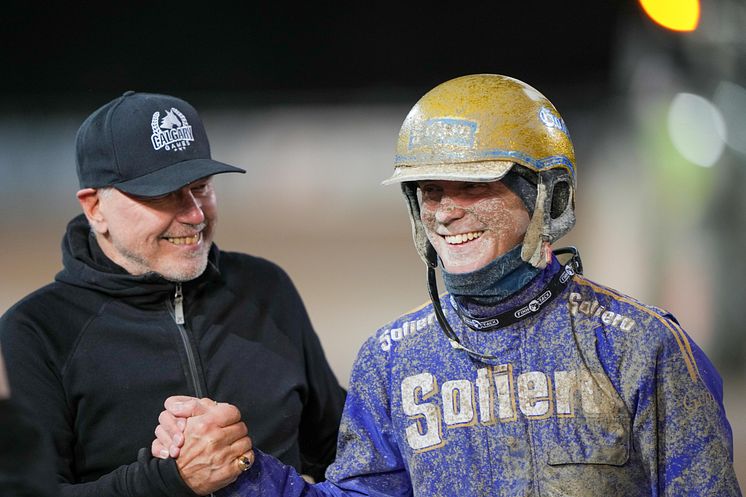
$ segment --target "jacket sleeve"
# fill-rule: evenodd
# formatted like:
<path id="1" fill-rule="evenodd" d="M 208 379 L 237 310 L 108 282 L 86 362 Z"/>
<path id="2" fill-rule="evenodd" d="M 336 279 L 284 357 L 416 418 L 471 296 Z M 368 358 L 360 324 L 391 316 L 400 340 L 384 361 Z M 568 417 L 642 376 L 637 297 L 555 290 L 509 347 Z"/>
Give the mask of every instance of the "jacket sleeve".
<path id="1" fill-rule="evenodd" d="M 287 275 L 285 275 L 290 294 L 286 307 L 294 316 L 293 322 L 301 327 L 302 351 L 305 363 L 305 372 L 308 388 L 305 396 L 299 430 L 299 444 L 301 455 L 303 473 L 313 477 L 315 481 L 323 481 L 326 467 L 334 461 L 339 425 L 345 400 L 346 392 L 341 386 L 328 363 L 319 339 L 313 328 L 300 296 Z"/>
<path id="2" fill-rule="evenodd" d="M 215 497 L 302 497 L 341 496 L 345 494 L 335 493 L 334 489 L 329 487 L 327 482 L 320 483 L 314 485 L 309 483 L 298 474 L 293 467 L 285 465 L 273 457 L 254 448 L 255 461 L 251 469 L 239 476 L 236 482 L 215 493 Z"/>
<path id="3" fill-rule="evenodd" d="M 345 404 L 339 439 L 337 458 L 327 472 L 328 480 L 317 484 L 309 484 L 290 467 L 255 449 L 255 464 L 233 484 L 216 493 L 220 497 L 411 497 L 412 489 L 405 467 L 391 434 L 391 424 L 389 414 L 386 374 L 379 369 L 379 360 L 371 346 L 374 342 L 368 341 L 361 351 L 353 368 L 350 391 Z"/>
<path id="4" fill-rule="evenodd" d="M 138 460 L 128 465 L 122 466 L 92 482 L 73 484 L 63 482 L 60 486 L 60 497 L 148 497 L 153 496 L 172 497 L 197 497 L 195 493 L 184 484 L 180 477 L 174 459 L 163 460 L 150 457 L 149 449 L 141 449 L 138 455 Z"/>
<path id="5" fill-rule="evenodd" d="M 637 443 L 642 449 L 650 477 L 652 495 L 668 496 L 691 495 L 705 495 L 721 497 L 741 496 L 733 465 L 732 431 L 726 417 L 722 399 L 722 381 L 715 368 L 703 352 L 673 320 L 666 320 L 666 338 L 658 349 L 654 369 L 643 386 L 640 397 L 642 403 L 648 403 L 647 415 L 638 418 Z"/>
<path id="6" fill-rule="evenodd" d="M 54 460 L 49 442 L 45 435 L 33 421 L 33 417 L 23 410 L 12 400 L 2 399 L 0 403 L 0 478 L 0 495 L 11 497 L 21 496 L 36 497 L 51 497 L 57 495 L 54 475 Z"/>
<path id="7" fill-rule="evenodd" d="M 79 483 L 75 481 L 74 472 L 75 455 L 73 450 L 75 418 L 74 410 L 70 405 L 64 389 L 64 361 L 55 343 L 49 340 L 31 324 L 31 320 L 23 315 L 15 315 L 10 311 L 0 319 L 0 339 L 8 373 L 13 399 L 27 412 L 34 416 L 37 426 L 43 427 L 51 440 L 56 479 L 59 484 L 59 495 L 65 497 L 150 496 L 179 496 L 192 497 L 196 495 L 183 483 L 173 460 L 154 459 L 147 453 L 141 453 L 141 457 L 129 464 L 118 468 L 93 482 Z M 121 434 L 126 437 L 126 429 Z"/>
<path id="8" fill-rule="evenodd" d="M 379 348 L 374 336 L 363 345 L 354 364 L 350 386 L 340 430 L 337 459 L 327 472 L 328 481 L 348 495 L 367 495 L 381 497 L 407 497 L 412 495 L 412 487 L 408 472 L 398 446 L 391 417 L 389 356 Z"/>

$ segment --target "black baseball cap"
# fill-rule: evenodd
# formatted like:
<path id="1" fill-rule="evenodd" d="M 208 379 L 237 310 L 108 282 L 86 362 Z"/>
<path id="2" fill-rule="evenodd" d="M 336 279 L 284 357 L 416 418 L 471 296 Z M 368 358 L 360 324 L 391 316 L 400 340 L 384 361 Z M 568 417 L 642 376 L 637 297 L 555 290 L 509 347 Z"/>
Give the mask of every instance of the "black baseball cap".
<path id="1" fill-rule="evenodd" d="M 76 137 L 76 151 L 77 171 L 80 188 L 92 188 L 113 187 L 126 193 L 146 197 L 160 196 L 175 191 L 192 182 L 212 175 L 231 172 L 246 173 L 243 169 L 212 160 L 207 136 L 201 120 L 193 106 L 181 99 L 167 95 L 128 91 L 95 111 L 81 124 Z"/>

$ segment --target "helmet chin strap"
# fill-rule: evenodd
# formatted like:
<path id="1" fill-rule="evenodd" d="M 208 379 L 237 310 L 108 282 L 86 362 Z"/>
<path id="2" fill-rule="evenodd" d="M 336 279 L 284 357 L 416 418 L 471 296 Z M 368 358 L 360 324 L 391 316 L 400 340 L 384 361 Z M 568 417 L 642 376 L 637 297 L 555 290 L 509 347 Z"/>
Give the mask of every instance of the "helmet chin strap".
<path id="1" fill-rule="evenodd" d="M 439 298 L 437 286 L 436 272 L 435 271 L 438 266 L 437 258 L 437 254 L 431 245 L 426 255 L 427 271 L 427 284 L 429 296 L 432 303 L 434 312 L 441 329 L 454 347 L 463 349 L 471 355 L 480 359 L 492 359 L 492 356 L 484 355 L 463 346 L 461 342 L 449 323 L 446 318 Z"/>
<path id="2" fill-rule="evenodd" d="M 427 274 L 429 295 L 431 300 L 436 318 L 441 328 L 453 347 L 463 350 L 472 356 L 482 360 L 491 360 L 496 359 L 494 356 L 477 352 L 463 345 L 454 331 L 448 322 L 443 311 L 438 294 L 435 268 L 428 264 Z"/>
<path id="3" fill-rule="evenodd" d="M 578 250 L 574 247 L 559 248 L 555 253 L 563 258 L 569 255 L 563 269 L 557 273 L 546 287 L 540 290 L 536 297 L 526 302 L 516 314 L 516 308 L 499 315 L 496 324 L 502 322 L 501 326 L 508 325 L 535 313 L 540 307 L 557 297 L 575 274 L 582 274 L 583 269 Z M 438 294 L 435 267 L 428 264 L 427 273 L 427 283 L 429 295 L 436 318 L 442 330 L 454 348 L 462 350 L 475 358 L 486 361 L 494 360 L 498 357 L 488 354 L 483 354 L 472 349 L 463 344 L 447 320 Z M 546 258 L 550 260 L 552 253 L 549 242 L 544 242 L 543 246 L 547 247 Z M 536 305 L 536 309 L 532 309 L 531 305 Z M 459 315 L 463 321 L 463 316 Z"/>

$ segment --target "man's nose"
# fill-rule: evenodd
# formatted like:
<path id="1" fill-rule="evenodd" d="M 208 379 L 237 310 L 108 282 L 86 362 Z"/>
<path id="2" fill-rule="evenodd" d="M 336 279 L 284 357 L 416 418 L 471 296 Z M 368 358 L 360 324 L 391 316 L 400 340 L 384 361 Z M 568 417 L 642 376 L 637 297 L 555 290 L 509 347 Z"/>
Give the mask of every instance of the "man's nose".
<path id="1" fill-rule="evenodd" d="M 457 198 L 446 194 L 443 194 L 435 212 L 435 218 L 438 223 L 442 224 L 446 224 L 464 216 L 465 210 L 459 203 Z"/>
<path id="2" fill-rule="evenodd" d="M 178 195 L 178 210 L 177 219 L 182 223 L 195 225 L 204 222 L 205 218 L 201 201 L 195 196 L 190 188 L 183 188 Z"/>

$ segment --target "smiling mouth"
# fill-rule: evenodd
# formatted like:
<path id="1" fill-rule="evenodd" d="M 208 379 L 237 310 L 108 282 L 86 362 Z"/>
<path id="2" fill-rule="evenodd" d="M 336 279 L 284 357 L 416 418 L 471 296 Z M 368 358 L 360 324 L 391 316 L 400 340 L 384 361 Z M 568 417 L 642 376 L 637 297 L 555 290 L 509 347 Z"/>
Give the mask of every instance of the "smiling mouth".
<path id="1" fill-rule="evenodd" d="M 471 232 L 454 235 L 442 235 L 448 245 L 459 245 L 478 238 L 485 232 L 483 231 L 474 231 L 476 232 Z"/>
<path id="2" fill-rule="evenodd" d="M 173 244 L 178 245 L 192 245 L 196 244 L 201 240 L 202 236 L 201 232 L 189 237 L 164 237 L 164 239 Z"/>

